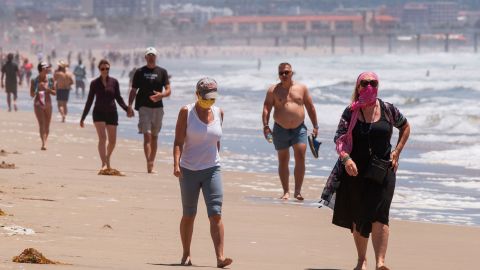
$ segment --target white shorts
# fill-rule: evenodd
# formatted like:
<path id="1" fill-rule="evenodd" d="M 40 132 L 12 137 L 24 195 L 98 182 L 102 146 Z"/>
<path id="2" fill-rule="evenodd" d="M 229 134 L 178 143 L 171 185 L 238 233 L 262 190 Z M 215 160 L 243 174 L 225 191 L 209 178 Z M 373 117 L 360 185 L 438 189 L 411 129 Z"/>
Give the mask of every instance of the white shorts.
<path id="1" fill-rule="evenodd" d="M 138 127 L 139 133 L 146 134 L 144 133 L 149 133 L 153 136 L 158 136 L 162 126 L 162 122 L 164 114 L 163 107 L 156 108 L 152 108 L 141 106 L 138 111 L 139 113 L 139 120 Z"/>

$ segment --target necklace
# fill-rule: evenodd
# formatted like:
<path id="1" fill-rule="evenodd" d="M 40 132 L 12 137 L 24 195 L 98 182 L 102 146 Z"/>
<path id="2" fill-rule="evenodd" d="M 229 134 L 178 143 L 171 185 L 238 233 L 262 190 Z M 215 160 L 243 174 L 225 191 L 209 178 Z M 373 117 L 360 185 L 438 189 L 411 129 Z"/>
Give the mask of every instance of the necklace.
<path id="1" fill-rule="evenodd" d="M 364 134 L 369 134 L 371 129 L 372 124 L 375 117 L 375 113 L 377 108 L 376 103 L 372 114 L 371 121 L 372 122 L 367 122 L 367 120 L 364 114 L 363 109 L 360 109 L 363 117 L 364 122 L 361 123 L 361 133 Z"/>

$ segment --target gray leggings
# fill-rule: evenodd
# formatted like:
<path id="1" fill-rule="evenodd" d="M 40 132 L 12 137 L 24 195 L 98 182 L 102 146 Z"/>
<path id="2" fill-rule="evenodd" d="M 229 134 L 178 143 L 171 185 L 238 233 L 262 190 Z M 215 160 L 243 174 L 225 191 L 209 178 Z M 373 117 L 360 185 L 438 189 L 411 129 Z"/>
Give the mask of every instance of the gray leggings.
<path id="1" fill-rule="evenodd" d="M 221 212 L 223 200 L 223 190 L 220 170 L 220 166 L 216 166 L 202 170 L 194 171 L 181 167 L 180 187 L 181 191 L 183 211 L 183 215 L 188 216 L 196 216 L 199 194 L 201 188 L 203 193 L 208 215 L 210 217 L 214 215 L 221 215 Z"/>

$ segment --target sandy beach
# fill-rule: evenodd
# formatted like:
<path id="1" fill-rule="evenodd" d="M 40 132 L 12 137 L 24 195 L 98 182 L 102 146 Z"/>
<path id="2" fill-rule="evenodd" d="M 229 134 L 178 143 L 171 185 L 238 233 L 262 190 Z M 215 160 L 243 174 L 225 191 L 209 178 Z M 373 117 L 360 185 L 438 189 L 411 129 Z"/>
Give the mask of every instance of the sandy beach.
<path id="1" fill-rule="evenodd" d="M 125 177 L 97 176 L 100 164 L 96 148 L 97 137 L 93 126 L 88 125 L 83 129 L 76 125 L 59 123 L 54 116 L 47 151 L 41 151 L 36 121 L 33 112 L 8 113 L 3 110 L 0 114 L 0 148 L 8 152 L 0 157 L 0 162 L 15 163 L 17 169 L 0 169 L 0 207 L 8 216 L 0 216 L 0 269 L 183 269 L 174 265 L 180 262 L 181 252 L 178 227 L 181 214 L 181 206 L 178 180 L 172 174 L 171 149 L 163 147 L 157 153 L 156 174 L 147 175 L 141 141 L 118 139 L 111 165 L 125 173 Z M 258 174 L 224 171 L 223 176 L 225 194 L 223 213 L 225 228 L 225 254 L 235 260 L 230 269 L 352 269 L 356 261 L 356 253 L 350 232 L 331 224 L 331 210 L 303 207 L 292 201 L 284 203 L 274 199 L 280 194 L 280 184 L 275 174 Z M 392 220 L 387 265 L 393 269 L 477 269 L 479 264 L 475 260 L 480 248 L 480 228 L 399 221 Z M 203 198 L 200 199 L 192 247 L 192 263 L 205 269 L 215 268 L 215 258 Z M 34 265 L 13 263 L 11 258 L 29 247 L 38 249 L 49 259 L 71 265 Z M 303 195 L 312 202 L 318 199 L 323 186 L 306 178 Z M 16 234 L 6 229 L 17 226 L 33 230 L 33 235 L 24 230 Z M 369 269 L 374 269 L 374 255 L 370 244 L 368 253 Z"/>

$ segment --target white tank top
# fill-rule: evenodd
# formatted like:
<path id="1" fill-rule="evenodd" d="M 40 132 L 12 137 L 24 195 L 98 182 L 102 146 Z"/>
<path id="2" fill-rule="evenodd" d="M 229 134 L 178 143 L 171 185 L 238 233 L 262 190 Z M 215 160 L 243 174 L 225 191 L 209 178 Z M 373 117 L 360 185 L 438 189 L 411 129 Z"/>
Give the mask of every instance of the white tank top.
<path id="1" fill-rule="evenodd" d="M 187 123 L 186 136 L 180 161 L 180 166 L 187 169 L 196 171 L 205 169 L 220 165 L 220 158 L 217 145 L 222 135 L 221 116 L 221 112 L 219 108 L 214 106 L 211 107 L 214 119 L 212 123 L 208 124 L 201 121 L 198 116 L 195 109 L 195 103 L 188 105 Z"/>

